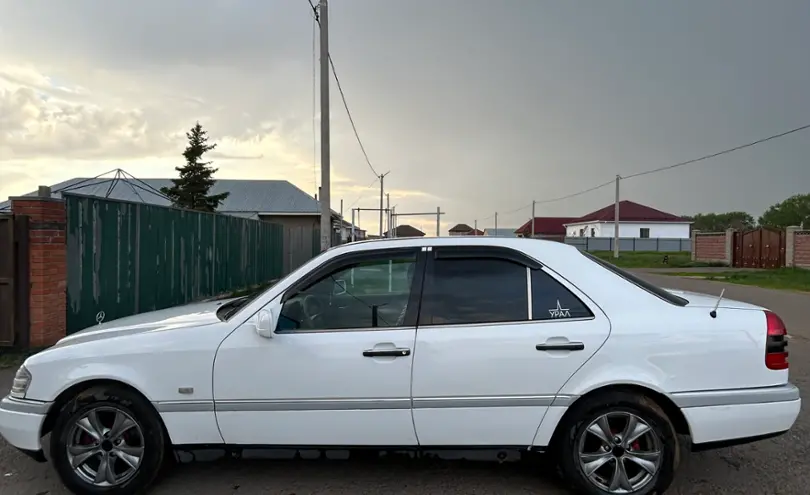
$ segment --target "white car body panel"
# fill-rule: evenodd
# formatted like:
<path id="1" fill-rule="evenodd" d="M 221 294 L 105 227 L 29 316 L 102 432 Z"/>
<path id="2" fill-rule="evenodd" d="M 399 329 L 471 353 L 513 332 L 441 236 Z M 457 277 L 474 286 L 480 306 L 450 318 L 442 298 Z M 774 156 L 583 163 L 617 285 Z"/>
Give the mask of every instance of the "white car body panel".
<path id="1" fill-rule="evenodd" d="M 587 304 L 594 314 L 594 318 L 562 320 L 542 320 L 501 324 L 459 325 L 420 327 L 417 333 L 413 378 L 413 417 L 420 443 L 439 446 L 492 445 L 530 446 L 539 424 L 564 384 L 603 344 L 610 333 L 610 322 L 598 306 L 575 288 L 563 281 L 564 285 Z M 586 346 L 584 351 L 563 351 L 541 352 L 536 349 L 537 344 L 580 342 Z M 532 312 L 546 312 L 555 308 L 532 308 Z"/>
<path id="2" fill-rule="evenodd" d="M 549 241 L 507 238 L 455 237 L 361 242 L 332 249 L 310 261 L 247 304 L 228 321 L 220 321 L 214 312 L 224 301 L 183 306 L 108 322 L 67 337 L 24 363 L 33 377 L 24 399 L 4 399 L 0 406 L 0 432 L 14 447 L 39 451 L 42 422 L 51 404 L 68 388 L 91 380 L 116 380 L 135 388 L 157 407 L 174 444 L 425 446 L 546 446 L 567 409 L 582 395 L 609 385 L 635 385 L 661 394 L 681 408 L 695 444 L 784 432 L 794 424 L 801 402 L 797 389 L 788 384 L 788 370 L 773 371 L 764 367 L 766 320 L 760 306 L 722 299 L 715 319 L 708 315 L 718 298 L 708 294 L 682 293 L 691 302 L 685 307 L 672 305 L 596 265 L 571 246 Z M 280 296 L 300 277 L 341 254 L 396 247 L 451 246 L 457 245 L 495 245 L 519 250 L 538 260 L 592 308 L 595 319 L 476 325 L 279 334 L 264 339 L 254 331 L 255 315 L 263 308 L 278 317 Z M 585 352 L 539 352 L 532 347 L 554 336 L 585 343 Z M 366 358 L 361 352 L 378 344 L 412 349 L 406 358 Z"/>
<path id="3" fill-rule="evenodd" d="M 414 348 L 415 328 L 368 331 L 310 332 L 277 335 L 271 339 L 259 337 L 250 325 L 242 325 L 223 343 L 218 352 L 214 369 L 214 386 L 220 430 L 226 442 L 238 444 L 285 445 L 388 445 L 417 446 L 410 407 L 410 392 L 412 356 L 401 358 L 382 357 L 372 358 L 362 357 L 363 350 L 378 347 Z M 258 424 L 274 426 L 257 428 Z"/>

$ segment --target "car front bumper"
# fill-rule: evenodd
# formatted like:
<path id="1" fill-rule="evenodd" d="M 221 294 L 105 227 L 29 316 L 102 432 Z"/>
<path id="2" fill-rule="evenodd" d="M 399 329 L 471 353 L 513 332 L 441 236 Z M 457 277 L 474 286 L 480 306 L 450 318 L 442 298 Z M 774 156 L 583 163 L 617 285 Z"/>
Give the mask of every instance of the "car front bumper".
<path id="1" fill-rule="evenodd" d="M 42 453 L 40 437 L 41 428 L 51 403 L 22 399 L 18 399 L 7 396 L 0 401 L 0 435 L 11 445 L 40 461 L 45 459 Z"/>

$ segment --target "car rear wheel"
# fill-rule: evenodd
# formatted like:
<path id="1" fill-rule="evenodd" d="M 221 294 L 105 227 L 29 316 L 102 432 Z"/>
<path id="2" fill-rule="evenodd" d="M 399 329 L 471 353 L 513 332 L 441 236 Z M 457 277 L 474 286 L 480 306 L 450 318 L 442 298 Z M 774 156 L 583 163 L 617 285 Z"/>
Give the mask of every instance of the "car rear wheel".
<path id="1" fill-rule="evenodd" d="M 159 417 L 149 403 L 138 395 L 123 388 L 111 387 L 90 390 L 82 393 L 64 407 L 55 423 L 51 438 L 50 454 L 57 472 L 65 486 L 75 494 L 134 494 L 145 488 L 153 482 L 161 468 L 166 450 L 165 435 Z"/>
<path id="2" fill-rule="evenodd" d="M 565 430 L 560 446 L 560 466 L 565 478 L 572 483 L 579 493 L 592 495 L 621 494 L 644 495 L 664 492 L 672 482 L 679 457 L 679 444 L 674 428 L 666 415 L 655 402 L 645 397 L 625 392 L 612 392 L 601 396 L 585 399 L 582 404 L 575 404 L 570 418 L 564 426 Z"/>

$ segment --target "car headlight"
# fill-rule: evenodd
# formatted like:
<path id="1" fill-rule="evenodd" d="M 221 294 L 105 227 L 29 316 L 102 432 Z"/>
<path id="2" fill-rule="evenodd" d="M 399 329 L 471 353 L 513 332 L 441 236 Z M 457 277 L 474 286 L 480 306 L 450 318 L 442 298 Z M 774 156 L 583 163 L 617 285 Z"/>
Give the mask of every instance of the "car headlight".
<path id="1" fill-rule="evenodd" d="M 13 397 L 23 399 L 26 394 L 31 382 L 32 375 L 23 364 L 18 370 L 13 381 L 13 383 L 10 394 Z"/>

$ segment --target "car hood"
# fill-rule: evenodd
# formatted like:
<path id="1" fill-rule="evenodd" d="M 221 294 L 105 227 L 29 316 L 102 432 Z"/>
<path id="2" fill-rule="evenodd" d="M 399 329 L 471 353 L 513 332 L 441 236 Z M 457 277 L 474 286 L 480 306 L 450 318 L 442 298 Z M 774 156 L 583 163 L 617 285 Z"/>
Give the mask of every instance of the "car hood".
<path id="1" fill-rule="evenodd" d="M 125 317 L 92 326 L 70 335 L 60 340 L 54 347 L 58 347 L 80 343 L 150 332 L 165 331 L 175 329 L 208 325 L 219 322 L 216 312 L 220 307 L 235 299 L 224 299 L 215 301 L 189 304 Z"/>
<path id="2" fill-rule="evenodd" d="M 668 292 L 681 297 L 689 301 L 688 307 L 697 307 L 714 308 L 718 301 L 720 294 L 712 295 L 689 291 L 665 288 Z M 718 308 L 732 309 L 765 310 L 763 307 L 752 304 L 723 297 Z"/>

